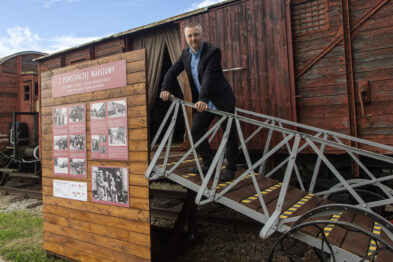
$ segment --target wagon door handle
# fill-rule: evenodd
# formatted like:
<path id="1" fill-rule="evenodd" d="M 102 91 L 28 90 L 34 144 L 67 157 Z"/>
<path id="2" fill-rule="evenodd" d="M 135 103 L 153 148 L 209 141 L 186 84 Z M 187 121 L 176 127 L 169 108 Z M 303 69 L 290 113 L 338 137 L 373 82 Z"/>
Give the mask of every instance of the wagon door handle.
<path id="1" fill-rule="evenodd" d="M 369 117 L 373 115 L 371 114 L 366 115 L 365 112 L 364 104 L 365 102 L 368 103 L 370 102 L 370 91 L 368 83 L 368 80 L 361 80 L 360 82 L 359 80 L 358 87 L 359 97 L 361 109 L 362 117 Z"/>

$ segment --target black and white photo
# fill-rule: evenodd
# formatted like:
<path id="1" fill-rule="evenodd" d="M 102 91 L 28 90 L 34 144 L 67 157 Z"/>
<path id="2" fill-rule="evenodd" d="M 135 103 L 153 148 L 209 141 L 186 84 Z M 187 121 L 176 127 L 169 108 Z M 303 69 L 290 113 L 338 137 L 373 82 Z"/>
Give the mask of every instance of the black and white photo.
<path id="1" fill-rule="evenodd" d="M 102 119 L 106 118 L 106 103 L 104 102 L 100 103 L 95 103 L 91 104 L 91 118 L 94 120 L 98 119 Z"/>
<path id="2" fill-rule="evenodd" d="M 68 174 L 68 158 L 60 157 L 55 157 L 54 160 L 54 173 L 61 174 Z"/>
<path id="3" fill-rule="evenodd" d="M 100 146 L 99 152 L 102 154 L 106 154 L 107 150 L 106 151 L 106 146 Z"/>
<path id="4" fill-rule="evenodd" d="M 99 152 L 99 135 L 92 135 L 91 138 L 92 152 Z"/>
<path id="5" fill-rule="evenodd" d="M 105 135 L 99 135 L 99 139 L 100 143 L 106 143 L 107 139 L 107 136 Z"/>
<path id="6" fill-rule="evenodd" d="M 71 158 L 70 161 L 70 173 L 73 175 L 84 175 L 86 174 L 85 165 L 86 161 L 85 159 Z"/>
<path id="7" fill-rule="evenodd" d="M 63 136 L 54 136 L 54 150 L 68 150 L 68 147 L 67 136 L 61 135 Z"/>
<path id="8" fill-rule="evenodd" d="M 127 106 L 126 102 L 128 102 L 125 100 L 118 100 L 114 101 L 109 101 L 108 104 L 108 117 L 125 117 L 126 115 Z"/>
<path id="9" fill-rule="evenodd" d="M 67 125 L 67 108 L 56 108 L 58 109 L 54 109 L 54 117 L 53 122 L 54 120 L 54 125 Z"/>
<path id="10" fill-rule="evenodd" d="M 69 146 L 70 144 L 70 150 L 77 151 L 84 151 L 85 147 L 85 135 L 70 135 Z"/>
<path id="11" fill-rule="evenodd" d="M 85 117 L 85 109 L 84 105 L 76 105 L 78 106 L 70 107 L 69 110 L 69 119 L 70 123 L 79 122 L 84 121 Z"/>
<path id="12" fill-rule="evenodd" d="M 105 203 L 114 205 L 123 206 L 128 206 L 128 168 L 106 167 L 92 167 L 92 200 L 95 202 Z"/>
<path id="13" fill-rule="evenodd" d="M 114 146 L 123 146 L 127 144 L 126 142 L 127 136 L 127 131 L 126 127 L 114 127 L 108 129 L 109 143 L 109 145 Z"/>

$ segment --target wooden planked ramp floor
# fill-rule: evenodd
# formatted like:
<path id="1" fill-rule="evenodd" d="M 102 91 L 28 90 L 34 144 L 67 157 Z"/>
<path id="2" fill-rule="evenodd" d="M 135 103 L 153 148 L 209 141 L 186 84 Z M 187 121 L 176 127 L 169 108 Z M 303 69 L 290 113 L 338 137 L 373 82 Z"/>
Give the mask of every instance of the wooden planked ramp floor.
<path id="1" fill-rule="evenodd" d="M 323 231 L 330 243 L 360 257 L 366 257 L 371 251 L 375 249 L 376 244 L 371 241 L 370 237 L 362 233 L 349 231 L 344 228 L 330 224 L 323 227 Z M 334 203 L 303 191 L 293 186 L 289 186 L 287 190 L 280 219 L 283 219 L 300 216 L 306 213 L 316 207 Z M 223 198 L 227 198 L 249 209 L 263 214 L 263 210 L 250 175 L 248 175 L 239 183 L 224 195 Z M 385 240 L 393 245 L 387 236 L 367 216 L 346 212 L 342 212 L 330 216 L 318 217 L 318 220 L 344 221 L 354 224 L 381 236 Z M 282 183 L 279 181 L 256 174 L 255 175 L 268 211 L 270 215 L 275 211 Z M 189 189 L 194 191 L 202 185 L 201 177 L 198 174 L 190 173 L 190 168 L 195 166 L 195 159 L 189 158 L 181 163 L 172 173 L 168 178 L 180 177 L 186 180 L 176 179 L 176 182 Z M 301 231 L 315 238 L 321 239 L 321 231 L 316 227 L 305 227 Z M 377 256 L 376 261 L 381 262 L 386 262 L 391 261 L 391 252 L 382 252 Z M 180 153 L 169 158 L 166 170 L 170 170 L 172 166 L 176 164 L 183 155 Z M 216 189 L 218 194 L 232 183 L 233 180 L 226 182 L 218 182 Z M 237 169 L 234 180 L 243 173 L 245 169 Z M 178 181 L 186 181 L 191 182 L 192 186 L 188 183 L 183 183 Z M 208 187 L 211 188 L 213 182 L 209 181 Z M 291 227 L 293 223 L 286 224 Z M 163 165 L 157 165 L 160 169 Z"/>

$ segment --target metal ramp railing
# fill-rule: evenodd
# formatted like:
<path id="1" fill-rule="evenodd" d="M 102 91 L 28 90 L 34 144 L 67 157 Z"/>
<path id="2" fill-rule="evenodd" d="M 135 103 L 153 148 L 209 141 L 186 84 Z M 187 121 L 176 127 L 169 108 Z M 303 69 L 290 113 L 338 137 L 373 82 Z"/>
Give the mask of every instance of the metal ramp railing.
<path id="1" fill-rule="evenodd" d="M 389 154 L 393 154 L 393 147 L 346 135 L 301 124 L 237 108 L 235 114 L 209 109 L 211 113 L 216 114 L 219 118 L 200 140 L 193 141 L 185 107 L 194 108 L 193 104 L 172 97 L 172 103 L 158 131 L 151 144 L 152 158 L 145 177 L 151 180 L 166 178 L 198 193 L 194 202 L 199 205 L 215 202 L 222 204 L 263 224 L 259 237 L 266 238 L 277 231 L 288 234 L 331 255 L 332 261 L 358 261 L 362 259 L 381 259 L 384 255 L 377 255 L 384 250 L 393 251 L 393 226 L 373 210 L 393 204 L 392 175 L 393 159 Z M 218 181 L 224 160 L 226 142 L 232 125 L 235 125 L 240 143 L 239 148 L 245 159 L 245 168 L 238 170 L 233 181 L 222 183 Z M 207 173 L 202 173 L 201 164 L 195 149 L 203 140 L 208 139 L 210 143 L 218 134 L 221 124 L 228 120 L 211 165 Z M 174 157 L 171 148 L 175 126 L 179 111 L 183 112 L 184 120 L 191 147 L 183 154 Z M 361 176 L 349 178 L 325 152 L 327 147 L 355 163 L 361 171 Z M 346 238 L 353 232 L 366 234 L 368 250 L 356 252 L 347 247 Z M 306 176 L 297 162 L 297 157 L 306 151 L 316 155 L 311 176 Z M 255 159 L 247 148 L 247 144 L 255 137 L 264 133 L 266 138 L 263 154 Z M 324 237 L 327 228 L 332 226 L 341 227 L 350 232 L 340 241 L 325 241 L 330 237 Z M 337 181 L 336 185 L 326 189 L 319 187 L 318 183 L 323 171 L 328 171 L 333 180 Z M 324 208 L 317 208 L 322 204 L 332 204 L 331 197 L 342 194 L 351 200 L 351 205 L 331 205 Z M 374 234 L 372 226 L 365 230 L 357 221 L 370 220 L 368 224 L 379 224 L 382 233 Z M 277 154 L 284 155 L 283 159 L 268 171 L 267 162 Z M 382 165 L 382 174 L 377 175 L 367 166 L 370 162 Z M 351 212 L 353 223 L 333 219 L 339 214 L 345 213 L 344 217 Z M 303 228 L 311 225 L 316 226 L 321 229 L 319 233 L 312 235 Z M 200 174 L 188 174 L 186 166 L 196 165 Z M 251 125 L 255 130 L 250 136 L 244 137 L 244 129 Z M 377 244 L 377 248 L 370 248 L 372 241 Z M 276 182 L 271 177 L 280 177 L 281 181 Z M 374 153 L 372 149 L 379 152 L 386 152 L 386 154 Z M 162 137 L 160 144 L 156 146 L 159 137 Z M 282 139 L 276 142 L 278 134 Z M 359 147 L 351 147 L 355 143 Z"/>

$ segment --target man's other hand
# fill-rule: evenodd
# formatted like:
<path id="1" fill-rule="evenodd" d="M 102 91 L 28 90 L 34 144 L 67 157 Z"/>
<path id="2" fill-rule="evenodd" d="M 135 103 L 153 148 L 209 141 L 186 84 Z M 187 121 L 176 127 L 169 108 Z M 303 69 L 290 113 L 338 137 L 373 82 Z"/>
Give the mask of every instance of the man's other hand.
<path id="1" fill-rule="evenodd" d="M 160 94 L 160 98 L 164 101 L 166 101 L 170 98 L 168 97 L 174 97 L 170 92 L 166 91 L 162 91 Z"/>
<path id="2" fill-rule="evenodd" d="M 202 112 L 206 110 L 208 108 L 208 104 L 204 102 L 200 101 L 199 101 L 195 103 L 195 106 L 198 112 Z"/>

